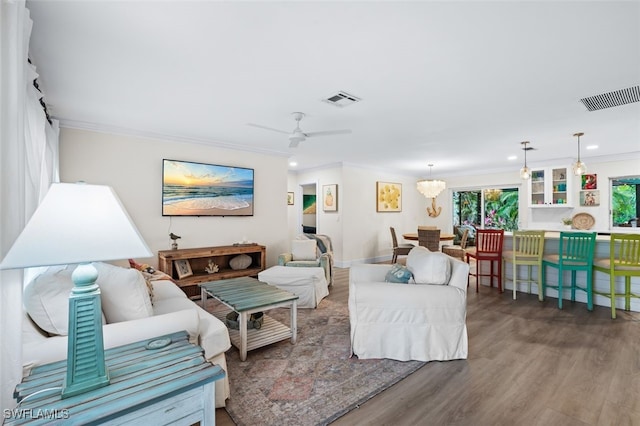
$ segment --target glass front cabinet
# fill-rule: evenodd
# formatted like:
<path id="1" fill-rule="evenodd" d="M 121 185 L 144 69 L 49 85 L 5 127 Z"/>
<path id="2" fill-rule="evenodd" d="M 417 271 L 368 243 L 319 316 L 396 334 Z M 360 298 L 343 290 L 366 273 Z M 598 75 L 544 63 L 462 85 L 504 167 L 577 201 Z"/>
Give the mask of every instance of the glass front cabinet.
<path id="1" fill-rule="evenodd" d="M 529 203 L 530 207 L 572 207 L 572 181 L 570 178 L 570 167 L 551 167 L 540 169 L 532 169 L 530 183 L 530 192 Z"/>

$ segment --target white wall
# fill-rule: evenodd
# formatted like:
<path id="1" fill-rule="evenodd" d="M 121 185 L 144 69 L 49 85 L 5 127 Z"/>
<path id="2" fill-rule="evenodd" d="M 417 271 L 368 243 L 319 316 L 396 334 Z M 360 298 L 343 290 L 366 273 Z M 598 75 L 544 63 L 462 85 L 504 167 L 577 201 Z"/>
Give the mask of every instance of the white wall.
<path id="1" fill-rule="evenodd" d="M 109 134 L 63 128 L 60 135 L 60 160 L 61 182 L 72 182 L 83 180 L 89 183 L 106 184 L 113 187 L 152 251 L 170 249 L 171 240 L 168 235 L 170 231 L 183 237 L 178 240 L 179 248 L 185 248 L 228 245 L 246 238 L 267 247 L 267 266 L 277 264 L 277 255 L 289 247 L 286 195 L 287 189 L 287 169 L 286 158 L 233 150 L 223 149 L 200 144 Z M 162 163 L 163 158 L 253 168 L 255 172 L 254 217 L 163 217 L 161 209 Z M 144 260 L 157 266 L 157 257 Z"/>
<path id="2" fill-rule="evenodd" d="M 416 189 L 416 177 L 394 174 L 385 171 L 344 165 L 337 165 L 298 173 L 291 173 L 289 177 L 289 191 L 295 190 L 298 185 L 311 182 L 318 182 L 319 208 L 317 212 L 318 233 L 329 235 L 333 241 L 335 264 L 340 267 L 347 267 L 353 263 L 368 263 L 391 259 L 392 243 L 389 227 L 393 226 L 398 234 L 417 231 L 417 225 L 432 225 L 451 230 L 450 219 L 440 195 L 437 199 L 437 204 L 443 206 L 443 211 L 438 218 L 430 218 L 426 212 L 426 207 L 431 205 L 430 200 L 426 200 Z M 376 212 L 376 181 L 402 183 L 403 195 L 401 212 Z M 338 200 L 338 212 L 323 212 L 322 205 L 323 185 L 338 184 L 337 202 Z M 291 235 L 297 234 L 297 225 L 289 214 Z"/>

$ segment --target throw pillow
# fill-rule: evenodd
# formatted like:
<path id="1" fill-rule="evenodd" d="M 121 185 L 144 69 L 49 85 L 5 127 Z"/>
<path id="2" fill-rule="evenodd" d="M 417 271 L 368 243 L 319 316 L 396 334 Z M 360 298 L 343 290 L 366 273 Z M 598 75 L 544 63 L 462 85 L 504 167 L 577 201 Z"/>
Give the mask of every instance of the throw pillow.
<path id="1" fill-rule="evenodd" d="M 23 302 L 26 310 L 30 318 L 44 331 L 52 335 L 68 335 L 68 301 L 71 291 L 74 286 L 71 277 L 75 265 L 62 268 L 58 266 L 49 267 L 46 271 L 36 277 L 25 287 L 23 295 Z"/>
<path id="2" fill-rule="evenodd" d="M 391 283 L 408 283 L 413 276 L 411 272 L 407 267 L 401 264 L 397 263 L 390 268 L 385 277 L 385 281 Z"/>
<path id="3" fill-rule="evenodd" d="M 93 263 L 99 273 L 97 284 L 100 286 L 102 307 L 105 316 L 108 323 L 113 323 L 127 321 L 149 317 L 153 315 L 153 309 L 145 280 L 141 272 L 135 269 L 128 269 L 101 262 Z"/>
<path id="4" fill-rule="evenodd" d="M 317 244 L 315 240 L 292 240 L 292 256 L 294 261 L 301 260 L 316 260 L 316 254 Z"/>
<path id="5" fill-rule="evenodd" d="M 448 284 L 451 272 L 451 268 L 449 258 L 446 254 L 439 252 L 432 252 L 424 247 L 419 246 L 414 248 L 410 251 L 406 261 L 406 265 L 413 275 L 414 279 L 417 284 L 435 284 L 444 285 Z"/>

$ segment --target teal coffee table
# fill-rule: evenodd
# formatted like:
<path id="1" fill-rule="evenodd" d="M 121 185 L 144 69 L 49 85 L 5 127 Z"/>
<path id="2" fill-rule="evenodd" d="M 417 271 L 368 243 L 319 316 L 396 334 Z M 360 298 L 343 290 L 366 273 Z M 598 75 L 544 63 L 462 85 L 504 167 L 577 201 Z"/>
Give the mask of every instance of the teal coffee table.
<path id="1" fill-rule="evenodd" d="M 248 351 L 290 338 L 293 345 L 297 341 L 297 306 L 298 296 L 289 292 L 248 277 L 230 279 L 200 283 L 202 307 L 204 308 L 207 297 L 213 297 L 234 311 L 238 313 L 239 330 L 229 329 L 230 340 L 239 350 L 241 360 L 245 362 Z M 258 329 L 248 329 L 247 325 L 250 315 L 257 312 L 264 311 L 280 307 L 290 307 L 290 323 L 289 327 L 264 314 L 262 326 Z M 226 312 L 213 312 L 221 321 L 225 322 Z"/>

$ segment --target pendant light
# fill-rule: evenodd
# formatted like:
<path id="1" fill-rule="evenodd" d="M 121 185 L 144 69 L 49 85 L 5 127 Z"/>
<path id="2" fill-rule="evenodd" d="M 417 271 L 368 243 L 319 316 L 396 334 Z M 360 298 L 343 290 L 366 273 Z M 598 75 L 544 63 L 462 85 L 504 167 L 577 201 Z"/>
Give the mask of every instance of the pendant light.
<path id="1" fill-rule="evenodd" d="M 527 151 L 533 149 L 526 146 L 531 142 L 528 141 L 524 141 L 520 143 L 523 145 L 524 157 L 524 165 L 520 170 L 520 177 L 524 180 L 528 180 L 531 176 L 531 171 L 530 169 L 527 165 Z"/>
<path id="2" fill-rule="evenodd" d="M 574 175 L 579 176 L 585 174 L 587 170 L 586 164 L 580 160 L 580 136 L 582 136 L 585 134 L 582 132 L 577 132 L 572 136 L 577 137 L 578 143 L 578 153 L 577 160 L 573 165 L 573 171 Z"/>

